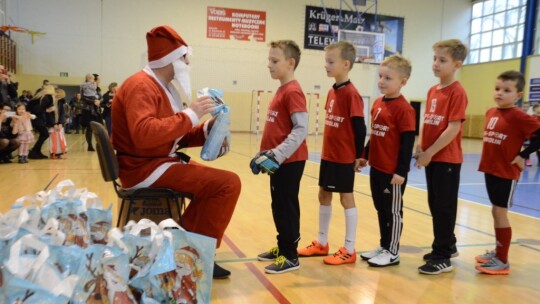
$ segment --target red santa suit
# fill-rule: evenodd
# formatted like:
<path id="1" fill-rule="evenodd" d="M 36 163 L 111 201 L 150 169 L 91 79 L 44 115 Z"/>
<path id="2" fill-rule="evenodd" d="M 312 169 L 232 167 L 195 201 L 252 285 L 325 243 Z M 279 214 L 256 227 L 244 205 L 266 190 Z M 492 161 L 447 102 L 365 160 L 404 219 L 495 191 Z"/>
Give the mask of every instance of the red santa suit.
<path id="1" fill-rule="evenodd" d="M 162 25 L 154 29 L 147 34 L 149 61 L 149 66 L 125 80 L 116 94 L 111 113 L 112 121 L 112 143 L 117 152 L 120 180 L 124 188 L 135 188 L 152 186 L 169 188 L 182 192 L 193 193 L 193 198 L 183 215 L 184 226 L 187 230 L 216 238 L 218 246 L 234 210 L 241 188 L 240 179 L 235 173 L 205 166 L 192 161 L 186 163 L 180 160 L 174 153 L 179 143 L 183 146 L 201 146 L 205 140 L 205 129 L 191 109 L 182 110 L 181 101 L 174 98 L 165 84 L 158 79 L 151 68 L 163 67 L 182 57 L 187 51 L 187 46 L 174 30 Z"/>

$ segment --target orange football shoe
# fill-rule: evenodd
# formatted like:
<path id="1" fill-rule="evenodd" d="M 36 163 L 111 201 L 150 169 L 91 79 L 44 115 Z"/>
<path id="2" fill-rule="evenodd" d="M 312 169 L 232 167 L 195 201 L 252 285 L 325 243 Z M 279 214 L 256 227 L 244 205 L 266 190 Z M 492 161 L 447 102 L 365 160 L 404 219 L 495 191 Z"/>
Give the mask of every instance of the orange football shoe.
<path id="1" fill-rule="evenodd" d="M 303 257 L 314 256 L 324 256 L 328 255 L 329 249 L 329 245 L 327 244 L 324 246 L 320 244 L 317 240 L 313 240 L 311 244 L 304 248 L 298 249 L 297 251 L 299 256 L 305 256 Z"/>
<path id="2" fill-rule="evenodd" d="M 322 260 L 325 264 L 334 265 L 338 265 L 350 263 L 355 263 L 356 261 L 356 252 L 349 253 L 345 247 L 341 247 L 338 251 L 331 256 L 326 257 Z"/>

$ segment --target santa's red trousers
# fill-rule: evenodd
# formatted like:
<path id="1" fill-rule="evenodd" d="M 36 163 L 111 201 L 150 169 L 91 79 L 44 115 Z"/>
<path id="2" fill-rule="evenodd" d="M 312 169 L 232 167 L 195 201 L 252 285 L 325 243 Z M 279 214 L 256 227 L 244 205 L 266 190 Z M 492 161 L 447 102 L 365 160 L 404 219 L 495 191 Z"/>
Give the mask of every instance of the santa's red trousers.
<path id="1" fill-rule="evenodd" d="M 217 239 L 217 247 L 219 247 L 225 230 L 229 223 L 235 208 L 241 189 L 241 184 L 239 176 L 232 172 L 202 165 L 191 160 L 188 164 L 174 164 L 151 186 L 156 187 L 166 187 L 181 192 L 193 194 L 193 198 L 186 209 L 183 215 L 183 225 L 186 230 L 215 238 Z"/>

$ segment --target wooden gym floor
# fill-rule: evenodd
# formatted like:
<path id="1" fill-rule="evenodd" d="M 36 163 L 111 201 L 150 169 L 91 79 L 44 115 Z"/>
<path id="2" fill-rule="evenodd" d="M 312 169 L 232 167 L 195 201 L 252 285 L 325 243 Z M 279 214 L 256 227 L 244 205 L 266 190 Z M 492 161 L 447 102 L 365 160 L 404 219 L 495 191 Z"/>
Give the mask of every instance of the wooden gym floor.
<path id="1" fill-rule="evenodd" d="M 511 212 L 510 219 L 513 229 L 513 243 L 510 251 L 511 273 L 507 276 L 492 276 L 479 274 L 475 269 L 474 256 L 494 247 L 494 238 L 490 207 L 480 199 L 472 201 L 473 195 L 460 200 L 455 232 L 458 240 L 459 257 L 451 260 L 455 268 L 453 272 L 433 276 L 419 275 L 416 268 L 422 264 L 422 255 L 429 251 L 432 239 L 431 219 L 421 179 L 410 183 L 404 195 L 404 226 L 400 249 L 401 265 L 383 268 L 372 268 L 359 259 L 355 265 L 331 266 L 323 264 L 320 257 L 302 258 L 300 270 L 278 275 L 266 275 L 263 268 L 269 263 L 256 261 L 256 255 L 276 245 L 275 231 L 270 208 L 269 181 L 266 175 L 253 176 L 248 165 L 251 158 L 258 150 L 260 137 L 249 134 L 233 134 L 232 149 L 228 156 L 207 164 L 236 172 L 242 179 L 242 192 L 222 246 L 217 251 L 216 262 L 233 272 L 229 279 L 213 281 L 212 303 L 535 303 L 540 297 L 540 219 L 533 214 L 540 209 L 538 195 L 524 196 L 533 210 L 532 216 Z M 70 178 L 78 188 L 85 187 L 98 195 L 105 205 L 113 204 L 113 213 L 115 217 L 117 201 L 112 185 L 102 181 L 96 152 L 87 152 L 83 134 L 67 134 L 69 152 L 65 160 L 32 160 L 27 164 L 0 164 L 0 212 L 5 212 L 18 197 L 53 187 L 57 182 Z M 371 199 L 367 175 L 363 171 L 355 180 L 355 198 L 358 211 L 357 253 L 377 248 L 379 239 L 376 213 Z M 318 214 L 317 186 L 319 165 L 317 161 L 309 161 L 306 165 L 300 192 L 301 210 L 301 247 L 308 244 L 317 236 Z M 335 196 L 329 241 L 332 253 L 342 245 L 344 237 L 344 217 L 341 205 Z M 527 181 L 526 193 L 539 193 L 538 171 L 533 154 L 533 165 L 525 174 L 537 177 Z M 462 179 L 468 182 L 461 187 L 477 186 L 471 193 L 483 192 L 483 180 L 471 182 L 467 180 L 477 163 L 462 169 Z M 312 160 L 320 151 L 322 137 L 309 136 L 308 143 Z M 464 139 L 465 154 L 476 155 L 480 152 L 480 141 Z M 420 179 L 424 172 L 413 168 L 410 175 Z M 189 149 L 188 154 L 198 160 L 199 149 Z"/>

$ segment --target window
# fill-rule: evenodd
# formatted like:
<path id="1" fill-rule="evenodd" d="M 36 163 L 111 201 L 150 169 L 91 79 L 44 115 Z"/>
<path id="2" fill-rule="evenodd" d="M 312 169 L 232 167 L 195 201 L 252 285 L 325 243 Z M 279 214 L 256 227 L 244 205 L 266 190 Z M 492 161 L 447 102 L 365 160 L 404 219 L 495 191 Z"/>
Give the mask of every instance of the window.
<path id="1" fill-rule="evenodd" d="M 516 58 L 521 56 L 527 0 L 484 0 L 473 2 L 469 45 L 470 51 L 467 63 L 472 64 L 500 60 Z"/>

